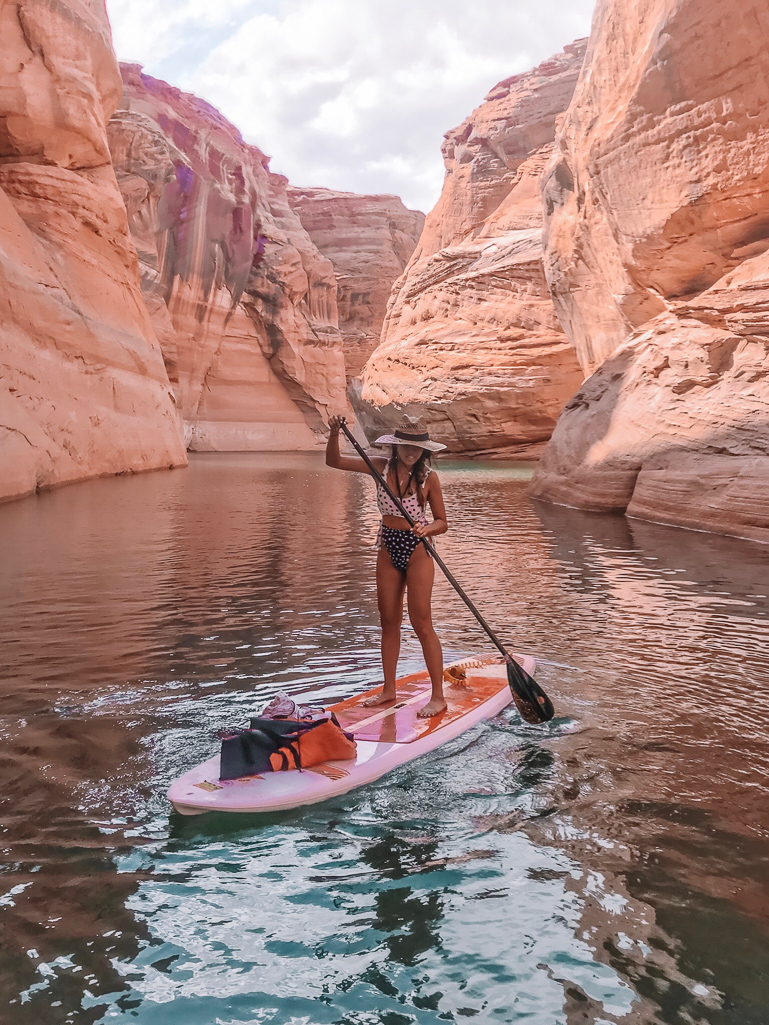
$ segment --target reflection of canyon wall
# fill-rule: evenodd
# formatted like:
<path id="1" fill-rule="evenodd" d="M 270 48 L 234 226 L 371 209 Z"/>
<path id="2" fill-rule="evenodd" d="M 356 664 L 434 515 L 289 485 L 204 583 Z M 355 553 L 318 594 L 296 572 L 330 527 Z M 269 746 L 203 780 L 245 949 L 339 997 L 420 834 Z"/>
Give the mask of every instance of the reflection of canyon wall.
<path id="1" fill-rule="evenodd" d="M 531 452 L 549 438 L 560 410 L 584 377 L 556 317 L 542 268 L 540 174 L 552 151 L 556 119 L 568 106 L 583 59 L 585 43 L 576 43 L 525 75 L 518 75 L 499 83 L 464 123 L 447 134 L 443 149 L 446 174 L 441 199 L 427 219 L 419 245 L 391 299 L 381 343 L 366 366 L 356 405 L 365 427 L 373 428 L 380 422 L 374 406 L 384 407 L 385 418 L 395 415 L 389 404 L 423 414 L 454 452 L 499 448 Z"/>
<path id="2" fill-rule="evenodd" d="M 332 262 L 337 280 L 337 303 L 348 379 L 359 375 L 365 362 L 379 342 L 388 300 L 393 283 L 401 275 L 417 244 L 426 218 L 421 212 L 407 209 L 398 197 L 390 195 L 359 195 L 318 188 L 301 189 L 288 187 L 289 202 L 322 255 Z"/>
<path id="3" fill-rule="evenodd" d="M 757 583 L 769 574 L 769 550 L 732 537 L 711 537 L 705 546 L 700 536 L 637 520 L 593 514 L 543 503 L 534 507 L 568 590 L 603 610 L 597 636 L 575 639 L 568 661 L 582 665 L 592 643 L 591 672 L 581 677 L 575 694 L 591 706 L 589 725 L 592 771 L 586 771 L 584 731 L 558 738 L 559 757 L 569 784 L 580 782 L 580 797 L 570 808 L 580 820 L 575 851 L 587 836 L 606 835 L 613 842 L 602 846 L 604 872 L 608 850 L 644 846 L 651 836 L 667 833 L 675 839 L 666 854 L 667 868 L 688 884 L 719 900 L 732 902 L 751 918 L 766 922 L 769 911 L 769 877 L 761 868 L 755 823 L 766 819 L 765 787 L 769 714 L 769 675 L 763 654 L 765 600 L 756 599 Z M 730 886 L 723 865 L 743 847 L 740 863 L 747 867 L 739 889 Z M 643 750 L 644 784 L 639 792 L 631 765 Z M 735 703 L 734 673 L 737 665 L 745 686 L 742 703 Z M 644 667 L 637 660 L 639 642 L 658 654 Z M 611 796 L 607 804 L 595 799 L 594 780 Z M 594 652 L 602 637 L 614 639 L 605 656 Z M 695 865 L 687 854 L 692 849 L 708 853 Z M 712 752 L 719 747 L 719 773 L 712 772 Z M 688 846 L 691 834 L 701 830 L 700 836 Z"/>
<path id="4" fill-rule="evenodd" d="M 535 479 L 535 496 L 587 508 L 625 510 L 640 517 L 769 540 L 769 163 L 769 79 L 766 75 L 769 13 L 762 0 L 742 0 L 727 7 L 688 0 L 658 0 L 646 5 L 600 0 L 584 71 L 558 135 L 558 151 L 544 184 L 546 212 L 546 270 L 558 313 L 587 371 L 597 370 L 564 412 Z"/>
<path id="5" fill-rule="evenodd" d="M 105 124 L 120 98 L 120 81 L 103 3 L 21 1 L 0 8 L 0 224 L 0 379 L 0 498 L 19 496 L 40 488 L 96 475 L 182 465 L 186 462 L 178 420 L 157 339 L 140 294 L 138 268 L 106 141 Z"/>
<path id="6" fill-rule="evenodd" d="M 268 159 L 256 147 L 245 144 L 236 129 L 207 103 L 141 73 L 137 65 L 123 65 L 124 103 L 109 125 L 110 144 L 141 264 L 143 290 L 158 331 L 171 380 L 176 386 L 192 449 L 311 448 L 326 416 L 345 410 L 343 353 L 337 324 L 336 283 L 331 262 L 321 256 L 288 203 L 285 179 L 268 171 Z"/>

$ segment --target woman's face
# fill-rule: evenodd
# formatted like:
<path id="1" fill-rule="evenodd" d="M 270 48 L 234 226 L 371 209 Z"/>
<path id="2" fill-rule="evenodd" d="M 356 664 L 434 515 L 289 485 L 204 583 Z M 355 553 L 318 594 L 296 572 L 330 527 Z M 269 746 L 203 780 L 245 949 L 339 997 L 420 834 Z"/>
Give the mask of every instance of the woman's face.
<path id="1" fill-rule="evenodd" d="M 410 469 L 418 460 L 424 451 L 420 446 L 410 445 L 398 445 L 398 458 L 404 465 Z"/>

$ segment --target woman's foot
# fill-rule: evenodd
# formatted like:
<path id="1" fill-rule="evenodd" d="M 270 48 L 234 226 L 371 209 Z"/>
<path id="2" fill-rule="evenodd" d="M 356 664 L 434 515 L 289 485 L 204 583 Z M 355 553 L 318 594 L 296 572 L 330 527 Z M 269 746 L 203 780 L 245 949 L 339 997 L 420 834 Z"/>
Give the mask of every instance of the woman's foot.
<path id="1" fill-rule="evenodd" d="M 433 697 L 426 705 L 417 712 L 417 716 L 421 718 L 428 718 L 436 716 L 445 711 L 447 706 L 445 699 Z"/>
<path id="2" fill-rule="evenodd" d="M 379 694 L 366 698 L 361 704 L 366 707 L 374 707 L 384 705 L 395 701 L 397 694 L 384 688 Z"/>

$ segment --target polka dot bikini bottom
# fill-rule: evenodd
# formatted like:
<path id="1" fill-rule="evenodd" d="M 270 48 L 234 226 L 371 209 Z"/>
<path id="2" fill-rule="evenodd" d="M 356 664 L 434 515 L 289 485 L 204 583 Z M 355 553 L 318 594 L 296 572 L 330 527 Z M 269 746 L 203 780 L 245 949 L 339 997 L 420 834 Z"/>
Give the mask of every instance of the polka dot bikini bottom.
<path id="1" fill-rule="evenodd" d="M 411 556 L 420 543 L 420 539 L 409 530 L 402 530 L 388 527 L 383 525 L 381 529 L 381 544 L 387 551 L 395 568 L 405 573 Z"/>

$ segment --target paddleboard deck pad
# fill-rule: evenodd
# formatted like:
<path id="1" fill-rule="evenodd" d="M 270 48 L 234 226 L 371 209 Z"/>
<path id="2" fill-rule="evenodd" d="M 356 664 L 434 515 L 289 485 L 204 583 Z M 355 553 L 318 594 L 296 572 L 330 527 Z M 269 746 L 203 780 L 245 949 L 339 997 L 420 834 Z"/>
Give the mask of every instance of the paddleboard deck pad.
<path id="1" fill-rule="evenodd" d="M 168 796 L 175 809 L 183 815 L 196 815 L 211 811 L 253 813 L 283 810 L 323 801 L 374 781 L 393 769 L 452 740 L 481 721 L 497 715 L 512 699 L 505 666 L 498 655 L 459 662 L 447 667 L 449 674 L 462 677 L 443 686 L 448 708 L 432 718 L 420 718 L 418 712 L 430 699 L 430 681 L 426 670 L 398 679 L 396 702 L 382 706 L 365 706 L 364 701 L 380 691 L 378 687 L 329 707 L 336 715 L 343 728 L 355 737 L 358 750 L 354 759 L 325 762 L 305 769 L 273 772 L 226 781 L 218 778 L 220 758 L 219 753 L 184 774 L 171 785 Z M 534 673 L 535 661 L 529 656 L 515 654 L 515 658 L 530 675 Z"/>

